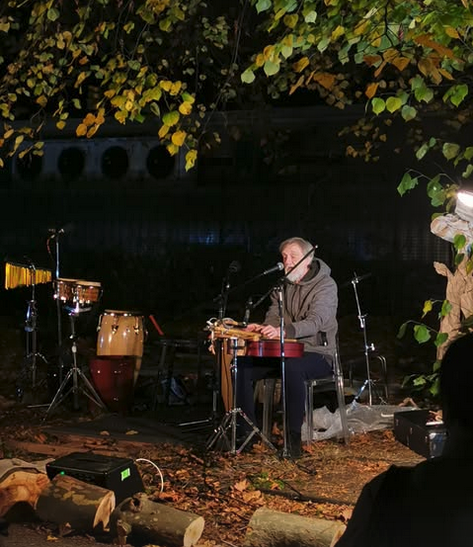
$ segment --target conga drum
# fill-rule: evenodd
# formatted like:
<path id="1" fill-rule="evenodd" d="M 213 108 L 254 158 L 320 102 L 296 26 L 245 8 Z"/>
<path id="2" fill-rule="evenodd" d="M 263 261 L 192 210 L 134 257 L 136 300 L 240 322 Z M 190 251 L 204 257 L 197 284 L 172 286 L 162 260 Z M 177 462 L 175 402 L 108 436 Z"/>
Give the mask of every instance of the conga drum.
<path id="1" fill-rule="evenodd" d="M 134 357 L 135 361 L 134 374 L 134 382 L 136 383 L 141 366 L 145 333 L 143 316 L 137 312 L 113 310 L 105 310 L 99 319 L 97 345 L 97 357 L 110 356 L 127 356 Z"/>
<path id="2" fill-rule="evenodd" d="M 135 357 L 129 356 L 106 356 L 93 359 L 89 362 L 89 366 L 92 380 L 95 387 L 101 399 L 110 411 L 114 412 L 127 413 L 130 409 L 133 401 L 134 387 Z"/>

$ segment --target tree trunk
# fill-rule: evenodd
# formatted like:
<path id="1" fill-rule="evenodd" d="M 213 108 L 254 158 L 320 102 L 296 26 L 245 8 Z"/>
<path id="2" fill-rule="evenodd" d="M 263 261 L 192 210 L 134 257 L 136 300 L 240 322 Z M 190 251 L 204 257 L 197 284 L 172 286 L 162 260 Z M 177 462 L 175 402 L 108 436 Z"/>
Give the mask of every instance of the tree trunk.
<path id="1" fill-rule="evenodd" d="M 144 493 L 139 493 L 130 498 L 128 498 L 121 503 L 112 514 L 111 529 L 118 537 L 122 545 L 126 543 L 128 534 L 133 540 L 152 544 L 167 545 L 173 547 L 190 547 L 198 542 L 202 534 L 205 522 L 203 518 L 192 513 L 175 509 L 164 504 L 149 500 Z"/>
<path id="2" fill-rule="evenodd" d="M 345 527 L 341 522 L 322 519 L 306 517 L 260 508 L 253 515 L 249 524 L 244 543 L 244 547 L 332 547 L 344 532 Z"/>
<path id="3" fill-rule="evenodd" d="M 72 529 L 86 532 L 91 531 L 101 522 L 104 530 L 108 529 L 111 514 L 115 507 L 115 495 L 113 491 L 81 481 L 69 476 L 57 474 L 48 487 L 43 490 L 38 499 L 36 510 L 37 514 L 42 520 L 51 522 L 61 525 L 68 524 Z"/>

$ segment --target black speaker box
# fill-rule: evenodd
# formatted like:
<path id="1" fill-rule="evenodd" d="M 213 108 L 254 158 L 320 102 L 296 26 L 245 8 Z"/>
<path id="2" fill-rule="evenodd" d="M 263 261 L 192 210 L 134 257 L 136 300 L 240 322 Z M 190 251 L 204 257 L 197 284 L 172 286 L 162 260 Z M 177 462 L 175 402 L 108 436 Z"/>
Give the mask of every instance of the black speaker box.
<path id="1" fill-rule="evenodd" d="M 136 493 L 144 491 L 144 486 L 140 475 L 133 460 L 132 459 L 106 456 L 92 453 L 74 452 L 46 464 L 46 469 L 48 477 L 52 480 L 58 473 L 68 475 L 84 482 L 87 482 L 114 491 L 117 504 Z"/>
<path id="2" fill-rule="evenodd" d="M 431 421 L 431 413 L 427 410 L 409 410 L 394 413 L 394 435 L 397 440 L 408 447 L 415 452 L 427 458 L 437 457 L 442 454 L 447 435 L 447 431 L 443 422 L 435 422 Z"/>

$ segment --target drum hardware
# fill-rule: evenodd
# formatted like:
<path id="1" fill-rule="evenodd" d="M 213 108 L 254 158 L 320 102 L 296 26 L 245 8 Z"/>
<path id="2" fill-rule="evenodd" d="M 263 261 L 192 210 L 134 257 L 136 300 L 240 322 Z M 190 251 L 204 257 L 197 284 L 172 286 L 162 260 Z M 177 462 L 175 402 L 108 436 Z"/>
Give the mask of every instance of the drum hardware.
<path id="1" fill-rule="evenodd" d="M 237 338 L 230 338 L 233 352 L 233 358 L 230 366 L 233 385 L 233 396 L 232 407 L 227 411 L 222 420 L 209 439 L 206 446 L 208 450 L 212 449 L 220 439 L 223 441 L 231 454 L 239 454 L 247 445 L 255 435 L 258 435 L 265 444 L 270 448 L 275 451 L 277 450 L 267 437 L 263 433 L 246 415 L 241 408 L 236 406 L 237 396 L 238 353 L 239 349 L 239 343 Z M 237 421 L 239 416 L 244 420 L 251 430 L 245 440 L 237 448 Z M 227 435 L 230 434 L 230 439 Z"/>
<path id="2" fill-rule="evenodd" d="M 20 378 L 16 390 L 17 397 L 21 399 L 23 396 L 25 387 L 24 383 L 28 378 L 31 382 L 31 388 L 34 393 L 38 386 L 37 365 L 37 360 L 40 359 L 46 366 L 50 366 L 44 355 L 37 351 L 37 323 L 38 319 L 37 304 L 35 296 L 35 290 L 37 275 L 37 271 L 33 263 L 28 266 L 30 274 L 31 299 L 27 301 L 27 308 L 24 329 L 26 334 L 25 339 L 25 355 L 20 373 Z"/>
<path id="3" fill-rule="evenodd" d="M 44 420 L 45 420 L 52 411 L 64 401 L 72 392 L 73 400 L 73 406 L 74 410 L 79 410 L 79 393 L 81 392 L 102 409 L 106 410 L 105 406 L 86 375 L 78 365 L 77 358 L 77 337 L 75 329 L 75 320 L 77 316 L 81 311 L 80 308 L 77 314 L 73 309 L 69 308 L 68 313 L 70 320 L 71 333 L 69 337 L 71 341 L 72 365 L 61 383 L 48 408 Z M 68 390 L 68 386 L 70 379 L 72 382 L 72 386 Z M 83 386 L 79 386 L 79 380 L 83 381 Z"/>

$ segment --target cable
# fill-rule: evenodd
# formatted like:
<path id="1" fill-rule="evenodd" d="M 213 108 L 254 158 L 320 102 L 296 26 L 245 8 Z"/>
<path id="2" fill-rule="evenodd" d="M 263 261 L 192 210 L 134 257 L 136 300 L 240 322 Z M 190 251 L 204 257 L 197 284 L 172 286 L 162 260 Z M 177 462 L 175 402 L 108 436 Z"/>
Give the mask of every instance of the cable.
<path id="1" fill-rule="evenodd" d="M 158 471 L 161 481 L 161 488 L 160 492 L 161 494 L 164 490 L 164 481 L 162 473 L 159 467 L 152 461 L 148 459 L 144 458 L 139 458 L 135 460 L 136 463 L 141 462 L 145 462 L 150 464 Z"/>

